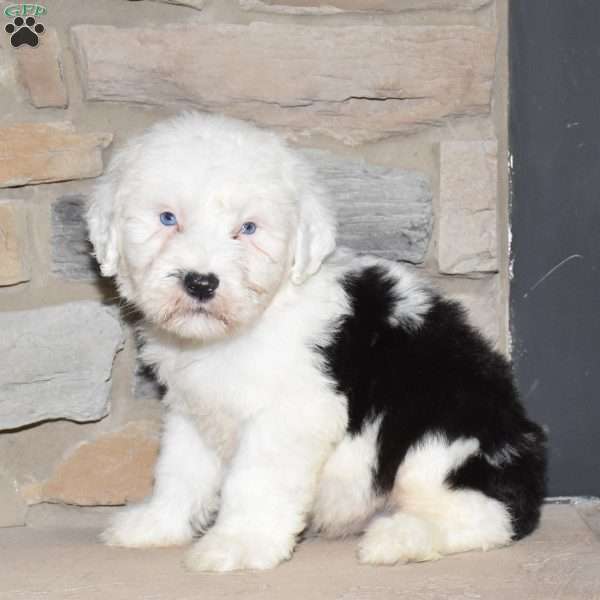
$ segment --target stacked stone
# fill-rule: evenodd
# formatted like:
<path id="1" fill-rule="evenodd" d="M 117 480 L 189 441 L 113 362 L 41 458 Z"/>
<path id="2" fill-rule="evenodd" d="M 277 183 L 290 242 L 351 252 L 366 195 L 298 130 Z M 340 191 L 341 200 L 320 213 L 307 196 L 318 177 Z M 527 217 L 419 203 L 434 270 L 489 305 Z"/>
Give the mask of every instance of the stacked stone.
<path id="1" fill-rule="evenodd" d="M 125 3 L 104 8 L 69 5 L 50 12 L 39 46 L 12 48 L 5 37 L 0 42 L 0 100 L 4 116 L 0 122 L 0 430 L 0 526 L 26 523 L 27 504 L 54 502 L 82 505 L 114 505 L 141 498 L 149 491 L 157 449 L 160 387 L 137 363 L 134 336 L 110 282 L 101 282 L 90 248 L 82 213 L 94 179 L 103 172 L 107 152 L 144 127 L 185 107 L 223 113 L 279 130 L 313 162 L 331 193 L 339 215 L 339 243 L 413 265 L 469 306 L 474 320 L 502 350 L 506 348 L 506 248 L 497 249 L 497 229 L 504 219 L 506 200 L 498 205 L 497 136 L 505 143 L 505 123 L 492 112 L 493 101 L 506 101 L 498 78 L 496 2 L 490 0 L 229 0 L 217 4 L 216 0 L 175 0 L 165 3 Z M 114 23 L 120 26 L 71 23 Z"/>

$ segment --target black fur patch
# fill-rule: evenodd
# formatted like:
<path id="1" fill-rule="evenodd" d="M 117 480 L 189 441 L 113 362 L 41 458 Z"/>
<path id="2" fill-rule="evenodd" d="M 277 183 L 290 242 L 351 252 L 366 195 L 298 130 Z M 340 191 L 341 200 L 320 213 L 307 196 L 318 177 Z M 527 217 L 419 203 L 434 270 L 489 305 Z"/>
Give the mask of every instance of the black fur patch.
<path id="1" fill-rule="evenodd" d="M 392 488 L 397 471 L 409 448 L 430 432 L 444 434 L 450 443 L 460 437 L 474 437 L 479 440 L 481 454 L 473 457 L 449 476 L 447 482 L 450 487 L 479 490 L 505 504 L 513 518 L 514 537 L 518 539 L 531 532 L 539 521 L 539 508 L 545 493 L 545 437 L 542 429 L 527 419 L 513 382 L 510 365 L 467 321 L 461 305 L 434 294 L 421 326 L 416 328 L 405 323 L 393 324 L 389 320 L 399 299 L 395 294 L 395 280 L 383 267 L 370 267 L 346 277 L 342 284 L 351 301 L 351 312 L 339 322 L 333 341 L 326 347 L 319 349 L 325 359 L 328 370 L 337 387 L 348 398 L 349 432 L 356 435 L 373 418 L 381 417 L 375 484 L 379 493 L 386 493 Z M 514 451 L 509 460 L 491 464 L 483 455 L 494 456 L 508 448 Z"/>

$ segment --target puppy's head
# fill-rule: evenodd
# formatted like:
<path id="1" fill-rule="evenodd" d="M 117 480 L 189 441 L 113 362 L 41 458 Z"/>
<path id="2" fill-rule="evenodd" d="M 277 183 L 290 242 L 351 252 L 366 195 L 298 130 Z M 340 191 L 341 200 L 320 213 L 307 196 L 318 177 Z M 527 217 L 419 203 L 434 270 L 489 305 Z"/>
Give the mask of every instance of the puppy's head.
<path id="1" fill-rule="evenodd" d="M 318 270 L 323 260 L 334 248 L 335 226 L 322 189 L 315 181 L 309 167 L 275 135 L 234 119 L 191 113 L 157 124 L 117 153 L 96 188 L 87 215 L 90 237 L 104 276 L 115 276 L 122 296 L 139 307 L 153 324 L 184 337 L 208 339 L 222 337 L 257 319 L 289 277 L 298 286 Z"/>

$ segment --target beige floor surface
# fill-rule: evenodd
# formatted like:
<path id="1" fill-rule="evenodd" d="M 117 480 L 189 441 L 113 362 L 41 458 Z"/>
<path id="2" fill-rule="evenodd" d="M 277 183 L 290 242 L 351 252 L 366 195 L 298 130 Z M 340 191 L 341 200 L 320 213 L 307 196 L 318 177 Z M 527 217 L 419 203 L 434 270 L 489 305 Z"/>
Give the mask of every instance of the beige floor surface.
<path id="1" fill-rule="evenodd" d="M 593 529 L 597 527 L 600 505 L 590 504 L 584 510 L 565 504 L 545 506 L 541 528 L 534 535 L 508 548 L 481 553 L 467 553 L 428 563 L 380 567 L 360 566 L 355 559 L 356 540 L 335 541 L 309 540 L 301 544 L 291 561 L 270 572 L 241 572 L 229 574 L 203 574 L 187 572 L 182 565 L 183 549 L 130 550 L 105 547 L 96 541 L 103 513 L 93 519 L 74 516 L 45 519 L 37 517 L 27 527 L 0 529 L 0 600 L 226 600 L 230 599 L 259 600 L 430 600 L 434 599 L 455 600 L 497 599 L 516 600 L 600 600 L 600 541 Z"/>

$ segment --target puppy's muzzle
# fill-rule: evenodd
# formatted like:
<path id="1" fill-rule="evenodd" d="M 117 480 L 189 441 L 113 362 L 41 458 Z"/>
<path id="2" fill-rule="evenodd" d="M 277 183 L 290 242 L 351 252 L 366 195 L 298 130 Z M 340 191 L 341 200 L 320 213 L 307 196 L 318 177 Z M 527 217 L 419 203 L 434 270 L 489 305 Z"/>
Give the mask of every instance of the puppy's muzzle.
<path id="1" fill-rule="evenodd" d="M 193 271 L 191 271 L 186 273 L 183 279 L 183 286 L 187 294 L 192 297 L 201 302 L 207 301 L 214 297 L 215 291 L 219 285 L 219 280 L 217 276 L 212 273 L 203 274 Z"/>

